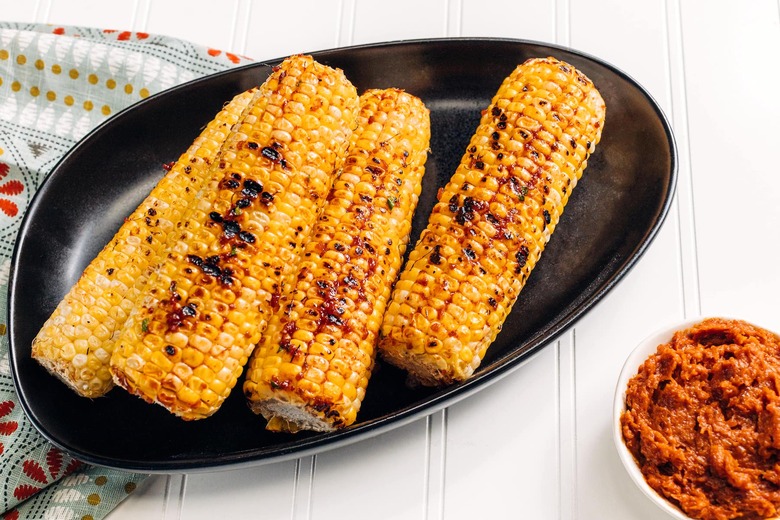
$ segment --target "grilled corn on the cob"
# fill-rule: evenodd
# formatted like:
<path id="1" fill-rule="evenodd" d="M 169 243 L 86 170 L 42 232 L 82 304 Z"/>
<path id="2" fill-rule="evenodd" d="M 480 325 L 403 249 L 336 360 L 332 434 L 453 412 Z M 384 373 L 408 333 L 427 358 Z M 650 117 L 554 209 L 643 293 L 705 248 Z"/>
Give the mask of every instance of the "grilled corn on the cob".
<path id="1" fill-rule="evenodd" d="M 132 313 L 111 358 L 111 369 L 116 383 L 149 402 L 156 402 L 184 419 L 199 419 L 213 414 L 231 391 L 264 327 L 281 290 L 280 284 L 298 265 L 302 247 L 331 187 L 334 170 L 340 166 L 354 126 L 358 100 L 356 90 L 341 71 L 318 64 L 310 56 L 295 56 L 285 60 L 259 89 L 259 94 L 213 167 L 219 171 L 211 189 L 204 190 L 172 234 L 172 248 L 161 268 L 151 275 L 144 303 Z"/>
<path id="2" fill-rule="evenodd" d="M 211 162 L 215 158 L 231 127 L 237 122 L 253 96 L 252 90 L 237 96 L 221 110 L 159 182 L 150 194 L 126 220 L 113 238 L 87 267 L 77 282 L 58 305 L 33 341 L 32 354 L 37 361 L 83 397 L 98 397 L 105 394 L 113 385 L 109 369 L 109 360 L 114 347 L 115 333 L 119 331 L 140 294 L 142 288 L 159 256 L 167 235 L 191 200 L 195 197 L 208 176 Z"/>
<path id="3" fill-rule="evenodd" d="M 419 99 L 402 90 L 370 90 L 362 96 L 358 124 L 343 171 L 336 180 L 322 214 L 304 251 L 304 257 L 293 291 L 283 298 L 281 308 L 272 319 L 250 362 L 244 387 L 251 408 L 268 419 L 268 429 L 287 431 L 306 429 L 328 431 L 354 422 L 364 396 L 375 358 L 374 348 L 382 317 L 409 238 L 411 219 L 420 193 L 430 134 L 429 112 Z"/>
<path id="4" fill-rule="evenodd" d="M 383 322 L 379 350 L 384 360 L 407 370 L 411 379 L 432 386 L 465 380 L 474 372 L 502 325 L 555 228 L 566 203 L 600 137 L 605 118 L 605 104 L 591 81 L 574 67 L 552 58 L 530 60 L 517 67 L 504 81 L 483 116 L 454 175 L 439 194 L 437 204 L 396 285 Z"/>

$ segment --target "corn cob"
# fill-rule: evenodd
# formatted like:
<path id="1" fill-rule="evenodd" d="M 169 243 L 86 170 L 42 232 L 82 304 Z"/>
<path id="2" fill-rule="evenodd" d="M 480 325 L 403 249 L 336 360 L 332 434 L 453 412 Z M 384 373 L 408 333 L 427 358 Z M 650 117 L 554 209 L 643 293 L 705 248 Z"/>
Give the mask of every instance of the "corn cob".
<path id="1" fill-rule="evenodd" d="M 439 193 L 438 201 L 396 285 L 382 325 L 379 351 L 385 361 L 407 370 L 411 380 L 431 387 L 465 380 L 472 375 L 495 338 L 555 228 L 566 203 L 600 137 L 605 117 L 605 104 L 591 81 L 574 67 L 552 58 L 530 60 L 517 67 L 503 82 L 483 116 L 453 177 Z"/>
<path id="2" fill-rule="evenodd" d="M 164 263 L 150 278 L 144 303 L 132 312 L 110 361 L 115 383 L 149 402 L 156 402 L 184 419 L 199 419 L 215 413 L 237 381 L 282 289 L 280 284 L 298 265 L 303 242 L 324 203 L 333 179 L 333 174 L 343 160 L 355 120 L 358 100 L 356 90 L 341 71 L 325 67 L 308 56 L 295 56 L 285 60 L 259 89 L 259 96 L 213 166 L 217 171 L 211 187 L 201 193 L 171 236 L 172 247 Z"/>
<path id="3" fill-rule="evenodd" d="M 358 124 L 343 171 L 336 180 L 325 207 L 306 246 L 294 290 L 282 298 L 282 304 L 270 323 L 250 361 L 244 390 L 252 410 L 266 417 L 269 430 L 294 432 L 303 429 L 327 431 L 354 423 L 364 396 L 375 358 L 374 349 L 381 320 L 409 238 L 411 219 L 419 197 L 430 135 L 429 112 L 418 98 L 397 89 L 367 91 L 362 96 Z"/>
<path id="4" fill-rule="evenodd" d="M 113 385 L 109 369 L 109 361 L 114 345 L 115 335 L 121 328 L 159 257 L 167 234 L 205 182 L 211 161 L 215 158 L 231 127 L 237 122 L 253 96 L 253 91 L 247 91 L 237 96 L 222 109 L 162 178 L 149 195 L 125 221 L 113 238 L 90 264 L 44 324 L 32 343 L 32 356 L 49 371 L 82 396 L 94 398 L 105 394 Z"/>

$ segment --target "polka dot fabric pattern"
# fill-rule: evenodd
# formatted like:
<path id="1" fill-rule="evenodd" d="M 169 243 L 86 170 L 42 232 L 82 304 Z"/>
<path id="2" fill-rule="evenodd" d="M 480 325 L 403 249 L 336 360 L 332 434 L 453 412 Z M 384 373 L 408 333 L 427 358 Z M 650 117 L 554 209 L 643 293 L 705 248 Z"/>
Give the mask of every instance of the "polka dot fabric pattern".
<path id="1" fill-rule="evenodd" d="M 71 147 L 97 125 L 121 110 L 153 94 L 195 78 L 249 62 L 247 58 L 163 36 L 133 32 L 34 24 L 0 23 L 0 483 L 0 519 L 43 518 L 102 519 L 145 479 L 147 475 L 121 472 L 82 464 L 46 441 L 26 419 L 16 397 L 10 372 L 5 319 L 7 286 L 14 242 L 24 213 L 32 197 L 50 170 Z"/>
<path id="2" fill-rule="evenodd" d="M 28 109 L 38 108 L 37 116 L 47 116 L 35 124 L 39 129 L 78 139 L 108 116 L 136 101 L 177 84 L 242 63 L 249 63 L 248 59 L 229 53 L 197 46 L 181 40 L 146 33 L 33 24 L 0 24 L 0 89 L 9 89 L 17 96 L 9 96 L 10 103 L 4 103 L 0 112 L 4 121 L 18 120 L 26 123 L 36 114 Z"/>

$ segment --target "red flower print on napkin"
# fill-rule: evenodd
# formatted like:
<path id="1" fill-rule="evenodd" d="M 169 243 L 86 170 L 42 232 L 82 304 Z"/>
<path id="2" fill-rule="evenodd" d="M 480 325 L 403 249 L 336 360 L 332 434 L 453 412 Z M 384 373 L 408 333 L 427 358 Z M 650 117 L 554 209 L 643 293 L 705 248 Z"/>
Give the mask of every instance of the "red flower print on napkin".
<path id="1" fill-rule="evenodd" d="M 18 423 L 15 421 L 0 421 L 0 435 L 9 436 L 13 434 L 18 429 Z M 0 403 L 0 419 L 1 419 L 11 413 L 15 405 L 13 401 L 8 400 Z M 0 441 L 0 454 L 2 454 L 5 449 L 5 445 Z"/>
<path id="2" fill-rule="evenodd" d="M 28 459 L 23 462 L 22 467 L 23 473 L 31 480 L 42 485 L 37 487 L 35 484 L 23 483 L 18 485 L 13 491 L 14 497 L 21 501 L 25 500 L 47 486 L 50 482 L 45 470 L 41 464 L 34 459 Z M 60 470 L 62 469 L 63 455 L 57 448 L 51 447 L 47 453 L 46 458 L 49 474 L 53 481 L 62 476 L 68 475 L 80 467 L 82 463 L 76 459 L 72 459 L 60 476 Z"/>
<path id="3" fill-rule="evenodd" d="M 235 64 L 237 64 L 241 61 L 242 57 L 235 54 L 229 52 L 225 52 L 225 57 L 230 61 Z M 210 56 L 215 57 L 221 55 L 223 51 L 218 49 L 210 48 L 206 51 Z"/>
<path id="4" fill-rule="evenodd" d="M 62 467 L 63 460 L 63 456 L 61 451 L 57 449 L 51 449 L 47 454 L 47 463 L 50 475 L 54 478 L 59 473 Z"/>
<path id="5" fill-rule="evenodd" d="M 119 31 L 115 29 L 105 29 L 102 31 L 106 34 L 111 34 L 118 33 L 116 36 L 117 40 L 122 41 L 126 41 L 131 40 L 134 35 L 137 40 L 141 40 L 149 38 L 149 33 L 143 32 Z"/>
<path id="6" fill-rule="evenodd" d="M 0 195 L 12 196 L 19 195 L 24 190 L 24 186 L 22 182 L 15 179 L 11 179 L 0 184 Z M 19 211 L 17 204 L 10 200 L 0 197 L 0 210 L 8 216 L 13 217 L 17 215 Z M 10 168 L 8 164 L 0 163 L 0 181 L 8 175 Z"/>

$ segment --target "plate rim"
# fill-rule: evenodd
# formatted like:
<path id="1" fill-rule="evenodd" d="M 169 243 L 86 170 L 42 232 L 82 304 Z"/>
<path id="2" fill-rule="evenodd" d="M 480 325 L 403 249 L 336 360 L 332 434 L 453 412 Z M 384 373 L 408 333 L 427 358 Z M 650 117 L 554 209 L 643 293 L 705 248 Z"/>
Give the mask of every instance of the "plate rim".
<path id="1" fill-rule="evenodd" d="M 443 37 L 437 38 L 402 39 L 323 49 L 300 53 L 327 57 L 329 53 L 359 51 L 365 49 L 411 45 L 470 43 L 501 44 L 542 47 L 553 52 L 562 51 L 603 67 L 629 83 L 643 96 L 658 118 L 669 148 L 669 180 L 654 222 L 643 234 L 632 254 L 621 262 L 619 269 L 599 284 L 598 290 L 571 309 L 562 308 L 560 317 L 548 331 L 538 331 L 523 342 L 534 347 L 526 350 L 515 348 L 506 356 L 481 367 L 479 372 L 465 382 L 446 387 L 417 402 L 386 415 L 362 422 L 343 430 L 282 443 L 242 452 L 236 451 L 213 459 L 205 458 L 170 459 L 153 464 L 135 460 L 125 460 L 86 453 L 51 434 L 45 425 L 40 423 L 24 395 L 19 378 L 14 342 L 15 292 L 19 275 L 18 258 L 24 234 L 29 231 L 32 215 L 47 191 L 53 177 L 66 162 L 97 136 L 109 130 L 129 112 L 154 102 L 159 97 L 171 95 L 217 77 L 239 73 L 246 69 L 272 67 L 285 57 L 254 62 L 193 79 L 152 95 L 118 112 L 91 130 L 74 144 L 55 164 L 41 182 L 25 212 L 15 239 L 8 280 L 7 307 L 9 359 L 14 387 L 24 413 L 38 432 L 51 443 L 87 463 L 124 470 L 160 473 L 194 472 L 259 465 L 297 458 L 340 447 L 381 434 L 432 414 L 485 388 L 522 366 L 582 318 L 628 274 L 654 241 L 665 222 L 675 197 L 679 172 L 678 150 L 672 127 L 662 108 L 645 87 L 624 71 L 601 58 L 570 47 L 535 40 L 494 37 Z"/>

